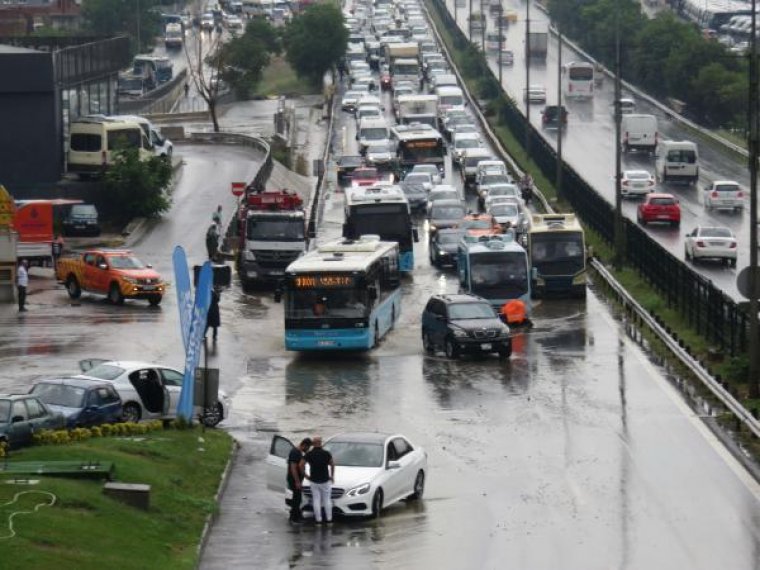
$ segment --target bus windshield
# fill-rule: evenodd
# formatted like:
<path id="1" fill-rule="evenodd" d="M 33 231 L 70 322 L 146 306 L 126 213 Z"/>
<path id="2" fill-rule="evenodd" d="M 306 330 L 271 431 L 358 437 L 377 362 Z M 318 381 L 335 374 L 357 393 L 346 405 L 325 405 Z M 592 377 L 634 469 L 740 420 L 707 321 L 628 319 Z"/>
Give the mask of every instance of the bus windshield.
<path id="1" fill-rule="evenodd" d="M 304 225 L 303 220 L 298 218 L 264 219 L 254 219 L 252 218 L 248 220 L 247 231 L 247 237 L 249 240 L 270 241 L 302 241 L 304 238 Z"/>
<path id="2" fill-rule="evenodd" d="M 324 289 L 320 288 L 306 289 L 293 289 L 288 297 L 286 309 L 286 318 L 301 319 L 353 318 L 358 319 L 366 317 L 368 313 L 368 294 L 365 289 L 351 288 L 336 288 Z"/>
<path id="3" fill-rule="evenodd" d="M 399 75 L 418 75 L 418 66 L 415 64 L 396 64 L 394 67 L 394 74 Z"/>
<path id="4" fill-rule="evenodd" d="M 593 80 L 594 72 L 592 67 L 588 66 L 583 66 L 581 67 L 570 67 L 569 72 L 569 76 L 570 80 L 577 81 L 589 81 Z"/>
<path id="5" fill-rule="evenodd" d="M 574 275 L 583 270 L 584 266 L 583 234 L 574 232 L 559 232 L 557 233 L 537 233 L 531 234 L 530 241 L 531 259 L 533 266 L 537 267 L 543 275 Z"/>
<path id="6" fill-rule="evenodd" d="M 516 298 L 528 292 L 529 280 L 526 258 L 525 254 L 521 252 L 490 252 L 488 253 L 475 253 L 470 255 L 470 269 L 472 289 L 475 292 L 498 294 L 498 296 Z"/>
<path id="7" fill-rule="evenodd" d="M 434 140 L 428 141 L 412 141 L 404 143 L 400 143 L 398 148 L 400 157 L 405 161 L 416 162 L 422 161 L 426 159 L 443 159 L 445 153 L 441 141 Z"/>

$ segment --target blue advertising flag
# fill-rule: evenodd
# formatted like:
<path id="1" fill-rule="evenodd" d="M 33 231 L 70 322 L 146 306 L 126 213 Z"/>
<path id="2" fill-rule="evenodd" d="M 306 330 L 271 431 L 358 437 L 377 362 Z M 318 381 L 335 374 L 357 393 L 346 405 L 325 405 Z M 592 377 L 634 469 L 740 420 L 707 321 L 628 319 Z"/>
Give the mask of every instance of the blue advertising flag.
<path id="1" fill-rule="evenodd" d="M 185 351 L 187 351 L 193 302 L 189 269 L 184 249 L 179 245 L 175 247 L 172 257 L 175 279 L 182 339 Z"/>
<path id="2" fill-rule="evenodd" d="M 177 411 L 177 415 L 191 422 L 193 413 L 194 373 L 200 359 L 201 345 L 205 335 L 207 314 L 211 300 L 213 273 L 210 262 L 206 261 L 201 268 L 195 294 L 195 302 L 192 309 L 186 353 L 184 375 Z"/>

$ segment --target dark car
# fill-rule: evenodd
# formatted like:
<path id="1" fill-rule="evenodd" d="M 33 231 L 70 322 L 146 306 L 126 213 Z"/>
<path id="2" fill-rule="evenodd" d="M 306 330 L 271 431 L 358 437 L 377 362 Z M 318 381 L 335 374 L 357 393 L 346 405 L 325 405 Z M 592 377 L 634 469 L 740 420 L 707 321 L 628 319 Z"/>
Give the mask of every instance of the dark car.
<path id="1" fill-rule="evenodd" d="M 121 399 L 112 384 L 100 381 L 78 378 L 47 379 L 38 383 L 30 390 L 30 394 L 36 396 L 53 411 L 60 413 L 65 417 L 66 427 L 87 427 L 104 423 L 114 423 L 120 421 L 122 417 L 122 404 Z"/>
<path id="2" fill-rule="evenodd" d="M 456 266 L 459 240 L 460 242 L 463 232 L 458 229 L 442 229 L 432 234 L 429 244 L 429 255 L 432 265 L 440 267 L 445 265 Z"/>
<path id="3" fill-rule="evenodd" d="M 97 236 L 101 234 L 98 212 L 95 206 L 90 204 L 76 204 L 71 207 L 68 214 L 63 221 L 63 233 L 68 236 L 75 235 L 88 235 Z"/>
<path id="4" fill-rule="evenodd" d="M 0 441 L 6 442 L 11 449 L 31 444 L 34 432 L 44 429 L 62 429 L 65 423 L 62 414 L 53 411 L 35 396 L 29 395 L 16 395 L 0 394 Z"/>
<path id="5" fill-rule="evenodd" d="M 512 349 L 509 327 L 503 323 L 487 300 L 474 295 L 464 294 L 435 295 L 430 298 L 422 314 L 422 339 L 424 348 L 429 355 L 435 353 L 439 348 L 443 348 L 448 358 L 457 359 L 461 353 L 498 353 L 501 358 L 507 358 L 511 355 Z"/>
<path id="6" fill-rule="evenodd" d="M 428 193 L 422 184 L 412 183 L 407 183 L 403 181 L 400 184 L 403 191 L 406 196 L 411 210 L 415 212 L 424 212 L 427 207 Z"/>
<path id="7" fill-rule="evenodd" d="M 467 212 L 465 206 L 460 200 L 448 199 L 435 200 L 430 207 L 428 215 L 430 232 L 432 233 L 440 229 L 456 227 L 464 218 Z"/>
<path id="8" fill-rule="evenodd" d="M 565 107 L 561 105 L 560 106 L 554 105 L 547 105 L 542 112 L 542 126 L 549 128 L 557 128 L 561 123 L 563 126 L 567 124 L 567 119 L 568 113 Z"/>
<path id="9" fill-rule="evenodd" d="M 364 158 L 361 156 L 356 156 L 344 155 L 337 159 L 337 173 L 338 183 L 346 183 L 351 177 L 356 169 L 364 166 Z"/>

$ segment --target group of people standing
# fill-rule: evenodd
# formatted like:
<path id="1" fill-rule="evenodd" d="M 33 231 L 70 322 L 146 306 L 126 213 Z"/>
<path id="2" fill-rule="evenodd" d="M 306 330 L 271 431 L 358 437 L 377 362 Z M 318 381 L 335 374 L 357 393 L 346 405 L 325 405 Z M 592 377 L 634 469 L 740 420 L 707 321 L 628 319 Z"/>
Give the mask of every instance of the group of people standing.
<path id="1" fill-rule="evenodd" d="M 292 449 L 288 457 L 287 481 L 288 487 L 292 492 L 290 519 L 292 523 L 302 523 L 302 514 L 301 507 L 303 482 L 305 478 L 309 480 L 311 492 L 314 517 L 316 524 L 332 524 L 332 502 L 331 498 L 332 486 L 334 480 L 335 466 L 331 453 L 322 447 L 322 438 L 316 435 L 313 439 L 307 438 L 303 439 L 298 446 Z M 306 465 L 309 465 L 309 474 L 306 473 Z"/>

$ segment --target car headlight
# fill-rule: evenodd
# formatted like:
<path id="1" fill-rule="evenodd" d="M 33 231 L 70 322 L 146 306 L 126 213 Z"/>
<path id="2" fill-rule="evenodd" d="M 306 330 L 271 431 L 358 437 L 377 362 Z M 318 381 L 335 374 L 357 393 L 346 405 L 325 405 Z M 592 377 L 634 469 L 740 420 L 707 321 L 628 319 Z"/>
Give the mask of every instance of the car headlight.
<path id="1" fill-rule="evenodd" d="M 468 336 L 467 332 L 461 329 L 460 329 L 454 328 L 456 329 L 452 329 L 452 333 L 455 337 L 460 338 L 464 338 Z"/>
<path id="2" fill-rule="evenodd" d="M 252 250 L 246 250 L 244 256 L 246 261 L 255 261 L 256 257 Z"/>
<path id="3" fill-rule="evenodd" d="M 429 230 L 432 232 L 435 232 L 437 230 L 437 226 L 436 226 L 432 224 L 429 226 Z"/>
<path id="4" fill-rule="evenodd" d="M 353 488 L 349 490 L 346 494 L 348 496 L 353 497 L 366 494 L 370 491 L 370 483 L 366 483 L 359 486 Z"/>

